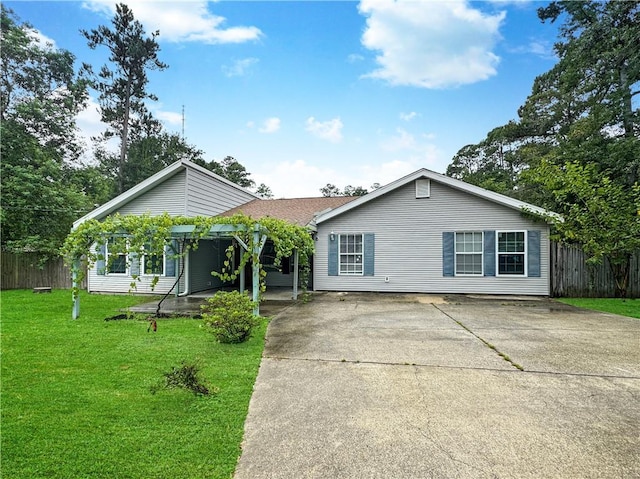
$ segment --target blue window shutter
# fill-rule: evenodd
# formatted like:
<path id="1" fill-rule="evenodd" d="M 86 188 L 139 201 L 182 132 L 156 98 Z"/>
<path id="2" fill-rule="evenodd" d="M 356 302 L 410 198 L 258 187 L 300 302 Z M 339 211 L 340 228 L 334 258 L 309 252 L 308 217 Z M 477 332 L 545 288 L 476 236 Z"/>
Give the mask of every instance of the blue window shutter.
<path id="1" fill-rule="evenodd" d="M 98 257 L 96 261 L 96 270 L 98 275 L 106 275 L 106 244 L 99 244 L 97 247 L 97 251 Z"/>
<path id="2" fill-rule="evenodd" d="M 491 230 L 485 230 L 484 233 L 483 256 L 484 276 L 496 276 L 496 248 L 495 243 L 496 239 L 495 231 Z"/>
<path id="3" fill-rule="evenodd" d="M 140 263 L 142 258 L 136 253 L 131 253 L 129 254 L 130 266 L 130 274 L 131 276 L 135 276 L 140 275 Z"/>
<path id="4" fill-rule="evenodd" d="M 541 277 L 541 265 L 540 242 L 540 231 L 537 230 L 527 231 L 527 250 L 528 272 L 528 277 Z"/>
<path id="5" fill-rule="evenodd" d="M 178 259 L 175 255 L 179 254 L 179 249 L 177 240 L 172 240 L 170 244 L 165 247 L 165 257 L 166 261 L 165 270 L 165 276 L 170 277 L 176 277 L 177 263 Z"/>
<path id="6" fill-rule="evenodd" d="M 454 232 L 443 232 L 443 276 L 448 277 L 453 277 L 454 275 L 455 252 L 454 251 Z"/>
<path id="7" fill-rule="evenodd" d="M 373 233 L 364 234 L 364 257 L 363 272 L 364 276 L 374 276 L 375 252 L 375 236 Z"/>
<path id="8" fill-rule="evenodd" d="M 328 276 L 338 276 L 338 234 L 334 234 L 334 239 L 332 240 L 330 234 L 328 237 Z"/>

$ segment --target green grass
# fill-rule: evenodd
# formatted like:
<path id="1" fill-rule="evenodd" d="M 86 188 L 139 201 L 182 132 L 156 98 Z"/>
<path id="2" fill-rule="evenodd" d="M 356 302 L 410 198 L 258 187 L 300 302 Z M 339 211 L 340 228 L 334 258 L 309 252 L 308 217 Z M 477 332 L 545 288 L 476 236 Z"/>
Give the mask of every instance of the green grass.
<path id="1" fill-rule="evenodd" d="M 629 299 L 599 298 L 559 298 L 558 301 L 578 307 L 616 314 L 640 319 L 640 299 Z"/>
<path id="2" fill-rule="evenodd" d="M 239 455 L 244 423 L 262 352 L 266 320 L 247 343 L 236 345 L 220 345 L 201 327 L 202 321 L 191 319 L 159 319 L 157 333 L 147 332 L 148 322 L 143 320 L 103 321 L 119 313 L 118 309 L 142 301 L 132 296 L 81 295 L 81 318 L 71 321 L 70 291 L 55 291 L 51 294 L 34 294 L 30 291 L 2 291 L 1 296 L 2 357 L 1 430 L 2 478 L 227 478 L 232 475 Z M 220 390 L 215 396 L 198 396 L 183 389 L 162 389 L 152 395 L 151 387 L 163 381 L 163 374 L 184 360 L 197 361 L 207 384 Z"/>

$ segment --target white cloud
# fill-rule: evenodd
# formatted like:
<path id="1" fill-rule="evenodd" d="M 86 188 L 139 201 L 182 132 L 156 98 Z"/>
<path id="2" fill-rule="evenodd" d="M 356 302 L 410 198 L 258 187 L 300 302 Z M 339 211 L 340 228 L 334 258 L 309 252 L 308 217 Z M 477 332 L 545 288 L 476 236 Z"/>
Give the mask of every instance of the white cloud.
<path id="1" fill-rule="evenodd" d="M 309 117 L 306 121 L 306 130 L 308 131 L 317 137 L 334 143 L 339 143 L 342 139 L 342 132 L 343 124 L 339 117 L 323 122 L 318 121 L 313 117 Z"/>
<path id="2" fill-rule="evenodd" d="M 182 114 L 178 112 L 172 112 L 159 110 L 155 110 L 154 115 L 160 120 L 165 123 L 173 125 L 180 125 L 182 122 Z"/>
<path id="3" fill-rule="evenodd" d="M 262 133 L 266 133 L 268 134 L 273 133 L 279 130 L 281 125 L 281 120 L 276 117 L 272 117 L 267 119 L 263 122 L 262 127 L 260 127 L 258 131 Z"/>
<path id="4" fill-rule="evenodd" d="M 214 44 L 223 43 L 240 43 L 259 39 L 263 35 L 260 29 L 254 26 L 246 26 L 226 27 L 226 18 L 211 13 L 208 9 L 208 2 L 199 0 L 181 2 L 156 0 L 157 1 L 130 0 L 126 2 L 133 12 L 136 19 L 144 25 L 148 33 L 156 30 L 160 31 L 159 41 L 165 40 L 173 42 L 198 42 Z M 83 3 L 84 7 L 111 17 L 115 11 L 116 2 L 112 0 L 88 0 Z"/>
<path id="5" fill-rule="evenodd" d="M 499 58 L 492 50 L 500 37 L 499 29 L 505 17 L 504 12 L 493 15 L 486 14 L 474 8 L 465 0 L 451 0 L 446 2 L 424 1 L 362 0 L 359 6 L 360 13 L 367 17 L 365 30 L 361 40 L 364 47 L 377 52 L 376 61 L 380 67 L 365 76 L 383 80 L 393 85 L 402 85 L 438 89 L 468 84 L 483 80 L 495 75 Z"/>
<path id="6" fill-rule="evenodd" d="M 37 44 L 40 48 L 49 50 L 50 49 L 57 49 L 56 44 L 54 40 L 48 37 L 38 30 L 28 30 L 27 34 L 32 41 Z"/>
<path id="7" fill-rule="evenodd" d="M 309 164 L 301 159 L 294 161 L 285 161 L 274 165 L 270 164 L 263 170 L 252 172 L 252 177 L 257 184 L 263 183 L 267 185 L 272 189 L 275 198 L 315 197 L 316 196 L 321 196 L 320 189 L 328 183 L 334 182 L 335 183 L 339 182 L 341 175 L 331 168 L 319 167 Z"/>
<path id="8" fill-rule="evenodd" d="M 358 54 L 350 54 L 349 56 L 348 54 L 347 61 L 350 63 L 356 63 L 364 60 L 364 58 L 362 55 Z"/>
<path id="9" fill-rule="evenodd" d="M 243 59 L 237 60 L 231 65 L 223 65 L 221 68 L 224 74 L 228 77 L 245 76 L 249 71 L 251 67 L 260 61 L 256 58 L 247 58 Z"/>
<path id="10" fill-rule="evenodd" d="M 404 121 L 409 122 L 418 117 L 419 116 L 421 116 L 416 112 L 413 111 L 408 113 L 401 112 L 399 116 Z"/>
<path id="11" fill-rule="evenodd" d="M 396 128 L 397 135 L 383 141 L 381 146 L 384 150 L 393 152 L 403 150 L 415 150 L 417 144 L 414 136 L 407 132 L 401 128 Z"/>

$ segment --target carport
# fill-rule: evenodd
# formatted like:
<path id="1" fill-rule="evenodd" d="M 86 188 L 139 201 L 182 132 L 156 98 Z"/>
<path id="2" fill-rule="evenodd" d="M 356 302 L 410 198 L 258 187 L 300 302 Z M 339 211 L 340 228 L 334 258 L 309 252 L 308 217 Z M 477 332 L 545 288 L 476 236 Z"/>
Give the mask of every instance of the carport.
<path id="1" fill-rule="evenodd" d="M 178 276 L 173 288 L 176 296 L 182 296 L 189 293 L 189 263 L 188 258 L 189 252 L 186 248 L 187 241 L 196 240 L 220 240 L 226 238 L 230 238 L 246 252 L 251 253 L 252 287 L 252 298 L 255 305 L 254 314 L 259 315 L 260 279 L 260 267 L 259 258 L 268 237 L 268 230 L 257 222 L 250 232 L 243 224 L 213 224 L 204 236 L 199 230 L 197 225 L 183 225 L 173 226 L 168 240 L 176 243 L 178 247 L 177 256 L 183 258 L 181 272 Z M 76 258 L 72 269 L 73 279 L 73 295 L 72 318 L 77 319 L 80 314 L 80 302 L 79 295 L 75 293 L 78 287 L 77 275 L 80 268 L 80 259 Z M 299 273 L 298 252 L 294 250 L 293 260 L 294 264 L 293 299 L 297 299 L 298 291 L 298 277 Z M 246 289 L 246 275 L 244 267 L 239 269 L 239 290 L 243 293 Z M 248 244 L 240 237 L 239 233 L 251 233 L 253 241 Z M 180 279 L 185 275 L 185 291 L 181 294 L 179 290 Z"/>

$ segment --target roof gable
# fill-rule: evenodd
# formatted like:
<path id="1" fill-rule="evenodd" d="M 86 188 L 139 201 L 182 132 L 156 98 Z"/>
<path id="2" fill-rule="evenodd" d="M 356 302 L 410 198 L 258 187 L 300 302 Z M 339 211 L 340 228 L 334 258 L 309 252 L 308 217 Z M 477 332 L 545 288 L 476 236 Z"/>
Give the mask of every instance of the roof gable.
<path id="1" fill-rule="evenodd" d="M 90 219 L 101 219 L 118 210 L 127 204 L 146 193 L 180 172 L 190 169 L 198 171 L 204 174 L 213 180 L 217 181 L 244 192 L 258 199 L 258 195 L 245 189 L 230 181 L 198 165 L 187 160 L 179 160 L 160 171 L 121 194 L 88 213 L 73 223 L 73 228 Z"/>
<path id="2" fill-rule="evenodd" d="M 426 178 L 430 180 L 487 200 L 502 206 L 521 211 L 526 210 L 532 213 L 543 216 L 548 215 L 554 216 L 560 219 L 558 214 L 525 202 L 449 177 L 423 168 L 358 198 L 353 201 L 322 214 L 317 217 L 316 223 L 321 223 L 335 217 L 359 207 L 360 206 L 421 178 Z"/>

